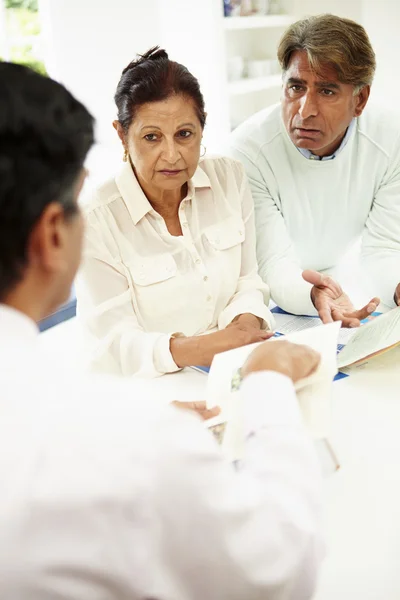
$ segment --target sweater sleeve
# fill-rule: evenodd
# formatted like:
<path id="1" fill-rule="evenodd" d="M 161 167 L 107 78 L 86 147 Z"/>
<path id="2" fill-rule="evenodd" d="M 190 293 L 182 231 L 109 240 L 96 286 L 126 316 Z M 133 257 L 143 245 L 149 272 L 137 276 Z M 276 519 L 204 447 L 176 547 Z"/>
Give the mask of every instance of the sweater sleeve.
<path id="1" fill-rule="evenodd" d="M 363 268 L 371 284 L 371 292 L 380 296 L 382 302 L 389 306 L 394 306 L 394 295 L 396 287 L 400 281 L 400 139 L 397 144 L 397 152 L 374 198 L 370 212 L 364 228 L 362 239 L 362 251 L 361 256 Z"/>
<path id="2" fill-rule="evenodd" d="M 245 168 L 250 184 L 255 207 L 255 214 L 257 245 L 257 256 L 260 274 L 263 280 L 270 288 L 272 299 L 280 307 L 290 313 L 302 315 L 313 315 L 317 314 L 310 297 L 311 285 L 304 281 L 302 277 L 302 269 L 285 224 L 283 216 L 271 195 L 256 159 L 251 158 L 245 150 L 236 145 L 231 148 L 231 154 L 236 158 L 241 161 Z"/>

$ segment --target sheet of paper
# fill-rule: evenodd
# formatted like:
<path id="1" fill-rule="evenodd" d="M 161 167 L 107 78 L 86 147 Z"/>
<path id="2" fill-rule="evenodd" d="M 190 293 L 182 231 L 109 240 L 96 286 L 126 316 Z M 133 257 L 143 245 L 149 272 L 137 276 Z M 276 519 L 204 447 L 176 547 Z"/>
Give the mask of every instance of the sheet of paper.
<path id="1" fill-rule="evenodd" d="M 338 356 L 338 367 L 341 368 L 347 366 L 392 346 L 396 344 L 400 343 L 400 307 L 397 307 L 355 330 L 354 334 Z"/>
<path id="2" fill-rule="evenodd" d="M 322 321 L 317 317 L 300 316 L 283 313 L 274 313 L 274 317 L 276 324 L 276 331 L 282 334 L 286 335 L 314 327 L 322 326 Z M 345 345 L 352 337 L 356 331 L 355 329 L 347 329 L 341 328 L 339 332 L 338 341 L 338 345 Z"/>
<path id="3" fill-rule="evenodd" d="M 290 334 L 285 339 L 294 343 L 305 344 L 313 348 L 321 354 L 321 362 L 317 370 L 313 375 L 298 382 L 295 387 L 304 420 L 312 435 L 317 438 L 325 438 L 329 432 L 330 418 L 330 401 L 332 380 L 337 371 L 336 362 L 336 355 L 337 341 L 340 323 L 326 325 Z M 254 344 L 216 355 L 213 361 L 207 381 L 207 406 L 211 407 L 217 405 L 221 407 L 221 413 L 212 424 L 226 421 L 227 425 L 223 442 L 223 446 L 228 456 L 232 459 L 240 458 L 242 453 L 244 440 L 243 423 L 243 410 L 240 393 L 232 391 L 231 385 L 233 375 L 243 364 L 251 352 L 258 344 Z M 268 340 L 267 344 L 276 343 L 280 338 Z"/>

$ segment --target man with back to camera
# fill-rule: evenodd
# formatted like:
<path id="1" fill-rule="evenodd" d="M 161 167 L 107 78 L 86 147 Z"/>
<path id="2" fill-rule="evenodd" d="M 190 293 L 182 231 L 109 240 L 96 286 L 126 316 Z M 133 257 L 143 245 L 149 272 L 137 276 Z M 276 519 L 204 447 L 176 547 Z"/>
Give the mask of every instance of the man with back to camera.
<path id="1" fill-rule="evenodd" d="M 339 285 L 327 275 L 315 272 L 334 268 L 357 239 L 362 238 L 360 275 L 385 304 L 392 306 L 400 303 L 400 125 L 392 113 L 371 106 L 366 107 L 376 66 L 374 52 L 364 28 L 355 22 L 332 15 L 321 15 L 296 22 L 287 29 L 279 44 L 278 57 L 283 73 L 282 105 L 268 108 L 251 117 L 232 134 L 232 154 L 243 162 L 250 180 L 255 207 L 259 269 L 262 277 L 270 286 L 273 300 L 283 309 L 296 314 L 315 314 L 315 308 L 323 321 L 342 320 L 345 325 L 355 326 L 375 308 L 380 300 L 376 298 L 358 312 Z"/>
<path id="2" fill-rule="evenodd" d="M 0 62 L 0 534 L 0 599 L 5 600 L 100 600 L 168 600 L 249 600 L 267 597 L 271 600 L 304 600 L 312 596 L 320 560 L 318 467 L 312 445 L 301 422 L 292 382 L 313 372 L 320 358 L 311 349 L 282 342 L 258 346 L 244 366 L 242 390 L 247 435 L 245 457 L 238 472 L 224 460 L 214 439 L 193 414 L 154 402 L 146 391 L 146 382 L 87 378 L 75 375 L 40 358 L 36 323 L 67 298 L 81 257 L 83 226 L 77 200 L 85 175 L 83 163 L 93 141 L 93 120 L 89 113 L 63 86 L 22 66 Z"/>

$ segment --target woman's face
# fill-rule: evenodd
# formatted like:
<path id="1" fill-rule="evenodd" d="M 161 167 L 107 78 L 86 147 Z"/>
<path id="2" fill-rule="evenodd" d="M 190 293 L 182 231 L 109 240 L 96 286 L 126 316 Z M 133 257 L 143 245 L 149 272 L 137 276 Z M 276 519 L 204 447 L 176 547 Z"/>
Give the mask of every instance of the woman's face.
<path id="1" fill-rule="evenodd" d="M 200 156 L 200 148 L 202 136 L 202 127 L 196 112 L 193 100 L 181 95 L 174 95 L 163 101 L 147 103 L 139 108 L 124 140 L 124 144 L 128 151 L 140 184 L 145 192 L 173 191 L 181 188 L 194 174 L 197 168 Z"/>

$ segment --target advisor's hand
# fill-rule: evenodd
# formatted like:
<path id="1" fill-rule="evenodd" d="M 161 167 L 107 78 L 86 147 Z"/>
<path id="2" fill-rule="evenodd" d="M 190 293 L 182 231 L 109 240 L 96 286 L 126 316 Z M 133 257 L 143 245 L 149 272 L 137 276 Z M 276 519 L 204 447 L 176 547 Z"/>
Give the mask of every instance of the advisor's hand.
<path id="1" fill-rule="evenodd" d="M 366 318 L 375 311 L 380 302 L 379 298 L 375 297 L 369 303 L 359 310 L 356 310 L 348 296 L 343 291 L 340 285 L 329 276 L 310 270 L 303 271 L 303 279 L 313 285 L 311 292 L 311 299 L 323 323 L 329 323 L 335 321 L 342 321 L 342 327 L 359 327 L 360 321 Z"/>
<path id="2" fill-rule="evenodd" d="M 220 409 L 217 405 L 211 409 L 207 409 L 205 401 L 193 401 L 189 402 L 177 401 L 173 401 L 172 404 L 180 409 L 188 410 L 194 412 L 200 416 L 203 420 L 207 420 L 216 416 L 220 415 Z"/>
<path id="3" fill-rule="evenodd" d="M 320 361 L 320 357 L 318 353 L 306 346 L 291 343 L 283 339 L 278 341 L 264 343 L 257 347 L 250 355 L 241 370 L 242 377 L 245 377 L 252 373 L 259 371 L 274 371 L 288 376 L 294 383 L 299 380 L 304 378 L 313 373 L 316 369 Z"/>

